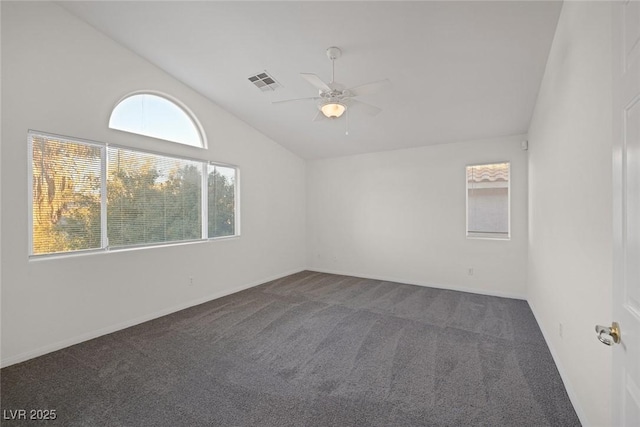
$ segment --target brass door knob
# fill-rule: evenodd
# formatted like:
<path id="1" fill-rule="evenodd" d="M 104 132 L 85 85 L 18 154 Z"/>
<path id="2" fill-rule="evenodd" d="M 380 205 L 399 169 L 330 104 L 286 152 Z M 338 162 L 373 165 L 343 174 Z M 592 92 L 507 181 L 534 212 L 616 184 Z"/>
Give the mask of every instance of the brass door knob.
<path id="1" fill-rule="evenodd" d="M 598 339 L 604 344 L 610 346 L 615 343 L 619 343 L 621 337 L 619 325 L 617 322 L 613 322 L 611 327 L 607 327 L 599 325 L 596 325 L 595 329 L 597 334 Z"/>

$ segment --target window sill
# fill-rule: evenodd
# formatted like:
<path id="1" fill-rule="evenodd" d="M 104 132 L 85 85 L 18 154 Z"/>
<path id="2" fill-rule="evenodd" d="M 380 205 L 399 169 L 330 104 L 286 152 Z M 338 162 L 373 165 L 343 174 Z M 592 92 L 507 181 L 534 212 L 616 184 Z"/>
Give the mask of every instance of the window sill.
<path id="1" fill-rule="evenodd" d="M 506 241 L 511 240 L 511 238 L 509 234 L 490 233 L 467 233 L 466 237 L 469 239 L 492 240 L 499 240 Z"/>
<path id="2" fill-rule="evenodd" d="M 233 235 L 229 236 L 223 236 L 204 239 L 176 242 L 153 244 L 134 246 L 80 250 L 71 252 L 66 252 L 49 254 L 29 255 L 29 262 L 35 262 L 48 260 L 74 258 L 102 254 L 118 253 L 152 249 L 172 247 L 199 244 L 217 241 L 232 240 L 239 238 L 241 235 Z"/>

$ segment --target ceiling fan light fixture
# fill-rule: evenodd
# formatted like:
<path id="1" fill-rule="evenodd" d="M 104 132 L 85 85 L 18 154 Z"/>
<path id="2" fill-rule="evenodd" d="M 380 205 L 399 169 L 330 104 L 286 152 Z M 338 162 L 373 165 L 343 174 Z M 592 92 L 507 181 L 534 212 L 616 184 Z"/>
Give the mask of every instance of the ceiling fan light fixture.
<path id="1" fill-rule="evenodd" d="M 324 115 L 328 118 L 337 118 L 341 116 L 346 110 L 346 106 L 344 104 L 337 102 L 329 102 L 321 106 L 321 110 Z"/>

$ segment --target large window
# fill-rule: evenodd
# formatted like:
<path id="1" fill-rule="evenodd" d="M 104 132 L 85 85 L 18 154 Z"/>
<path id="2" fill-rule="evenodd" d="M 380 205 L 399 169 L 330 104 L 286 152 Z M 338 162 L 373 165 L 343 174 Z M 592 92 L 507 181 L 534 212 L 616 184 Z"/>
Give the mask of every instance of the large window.
<path id="1" fill-rule="evenodd" d="M 31 179 L 31 255 L 53 254 L 85 250 L 101 250 L 195 240 L 237 235 L 237 167 L 149 153 L 92 142 L 80 141 L 38 133 L 29 132 L 31 158 L 29 175 Z"/>
<path id="2" fill-rule="evenodd" d="M 509 187 L 510 175 L 510 163 L 498 163 L 494 164 L 488 164 L 467 166 L 466 170 L 467 194 L 467 237 L 478 237 L 508 239 L 510 231 L 509 207 L 510 203 Z"/>

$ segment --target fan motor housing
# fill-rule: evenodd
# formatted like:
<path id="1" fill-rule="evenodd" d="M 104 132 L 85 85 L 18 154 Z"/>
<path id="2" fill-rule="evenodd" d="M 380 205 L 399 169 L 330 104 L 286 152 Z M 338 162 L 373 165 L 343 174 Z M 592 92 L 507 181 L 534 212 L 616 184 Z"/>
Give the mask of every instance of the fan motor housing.
<path id="1" fill-rule="evenodd" d="M 341 49 L 337 47 L 334 46 L 327 48 L 326 53 L 327 55 L 330 60 L 334 60 L 340 57 L 342 53 Z"/>

